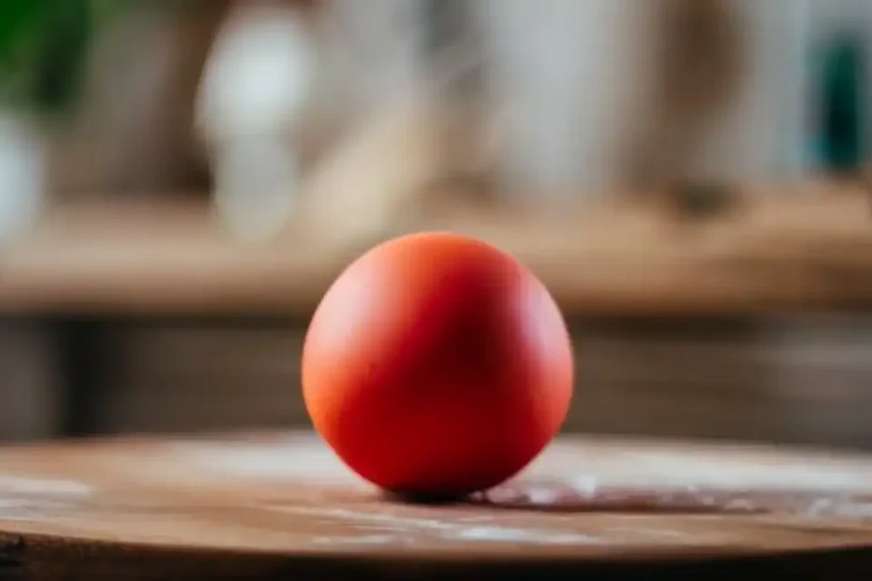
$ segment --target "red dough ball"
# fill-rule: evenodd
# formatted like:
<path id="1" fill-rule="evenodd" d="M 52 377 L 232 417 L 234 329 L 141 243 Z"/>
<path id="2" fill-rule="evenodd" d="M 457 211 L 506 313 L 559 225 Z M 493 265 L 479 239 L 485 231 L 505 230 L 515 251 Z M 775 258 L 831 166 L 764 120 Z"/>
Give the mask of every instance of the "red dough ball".
<path id="1" fill-rule="evenodd" d="M 393 239 L 372 249 L 350 265 L 330 287 L 314 314 L 305 341 L 302 365 L 304 401 L 316 429 L 346 464 L 366 479 L 385 489 L 408 494 L 451 496 L 488 488 L 505 480 L 526 466 L 556 434 L 566 415 L 572 394 L 573 358 L 567 329 L 556 304 L 540 281 L 512 257 L 478 240 L 447 233 L 422 233 Z"/>

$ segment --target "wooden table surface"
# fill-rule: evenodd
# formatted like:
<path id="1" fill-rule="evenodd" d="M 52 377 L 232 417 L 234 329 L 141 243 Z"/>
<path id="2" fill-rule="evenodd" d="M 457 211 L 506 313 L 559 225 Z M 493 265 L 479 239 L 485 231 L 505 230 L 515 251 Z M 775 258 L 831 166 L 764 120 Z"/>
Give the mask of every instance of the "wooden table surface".
<path id="1" fill-rule="evenodd" d="M 386 496 L 352 475 L 311 433 L 283 433 L 171 439 L 132 438 L 18 446 L 0 449 L 0 579 L 417 578 L 484 578 L 541 574 L 572 577 L 583 573 L 628 578 L 733 578 L 757 572 L 771 578 L 872 579 L 872 456 L 821 451 L 576 437 L 558 439 L 521 475 L 494 490 L 456 503 L 419 504 Z"/>

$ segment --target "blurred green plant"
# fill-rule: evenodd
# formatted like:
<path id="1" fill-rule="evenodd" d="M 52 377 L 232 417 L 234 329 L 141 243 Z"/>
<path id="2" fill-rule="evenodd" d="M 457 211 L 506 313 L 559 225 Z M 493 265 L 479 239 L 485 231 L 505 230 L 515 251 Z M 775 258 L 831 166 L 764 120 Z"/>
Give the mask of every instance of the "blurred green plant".
<path id="1" fill-rule="evenodd" d="M 94 34 L 105 21 L 130 4 L 133 0 L 0 0 L 0 106 L 42 113 L 55 112 L 64 109 L 74 100 L 80 87 L 89 46 Z"/>

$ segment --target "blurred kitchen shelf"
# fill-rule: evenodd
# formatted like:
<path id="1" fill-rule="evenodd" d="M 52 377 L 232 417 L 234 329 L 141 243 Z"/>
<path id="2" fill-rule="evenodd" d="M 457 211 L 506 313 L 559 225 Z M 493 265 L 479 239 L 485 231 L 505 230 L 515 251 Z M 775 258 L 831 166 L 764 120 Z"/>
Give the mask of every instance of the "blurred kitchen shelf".
<path id="1" fill-rule="evenodd" d="M 561 212 L 469 209 L 442 214 L 421 228 L 447 229 L 477 235 L 515 254 L 541 276 L 569 315 L 728 315 L 786 311 L 872 308 L 872 215 L 868 190 L 860 185 L 811 182 L 795 187 L 758 188 L 743 191 L 735 208 L 703 218 L 682 217 L 665 202 L 638 197 Z M 360 249 L 314 242 L 292 232 L 266 245 L 248 244 L 233 240 L 220 227 L 204 204 L 185 202 L 140 202 L 97 205 L 67 205 L 54 209 L 32 235 L 7 249 L 0 263 L 0 313 L 14 315 L 60 315 L 306 316 L 332 279 Z"/>

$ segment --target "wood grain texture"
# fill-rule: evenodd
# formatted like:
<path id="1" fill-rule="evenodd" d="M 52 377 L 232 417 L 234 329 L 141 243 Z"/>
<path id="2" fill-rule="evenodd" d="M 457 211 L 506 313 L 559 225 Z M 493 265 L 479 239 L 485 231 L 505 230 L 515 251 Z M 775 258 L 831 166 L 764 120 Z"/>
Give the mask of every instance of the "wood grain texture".
<path id="1" fill-rule="evenodd" d="M 409 230 L 448 229 L 478 236 L 515 254 L 541 277 L 567 312 L 578 314 L 658 315 L 739 314 L 808 309 L 845 309 L 872 306 L 872 218 L 868 191 L 864 186 L 812 183 L 744 189 L 732 209 L 704 219 L 683 218 L 667 205 L 626 198 L 598 205 L 582 205 L 551 213 L 511 207 L 473 208 L 466 206 L 427 209 L 422 215 L 383 233 L 386 238 Z M 241 244 L 230 239 L 204 205 L 160 202 L 95 206 L 68 206 L 55 209 L 33 235 L 5 251 L 0 262 L 0 313 L 63 314 L 308 315 L 339 270 L 364 249 L 333 232 L 310 233 L 292 227 L 276 241 L 263 245 Z"/>
<path id="2" fill-rule="evenodd" d="M 423 504 L 387 497 L 350 474 L 319 441 L 307 432 L 167 440 L 140 438 L 12 447 L 0 450 L 0 578 L 22 579 L 389 578 L 487 578 L 503 576 L 600 574 L 620 578 L 730 578 L 755 572 L 774 578 L 867 579 L 872 572 L 872 457 L 815 450 L 787 450 L 632 440 L 566 438 L 556 441 L 526 472 L 500 487 L 457 503 Z"/>

